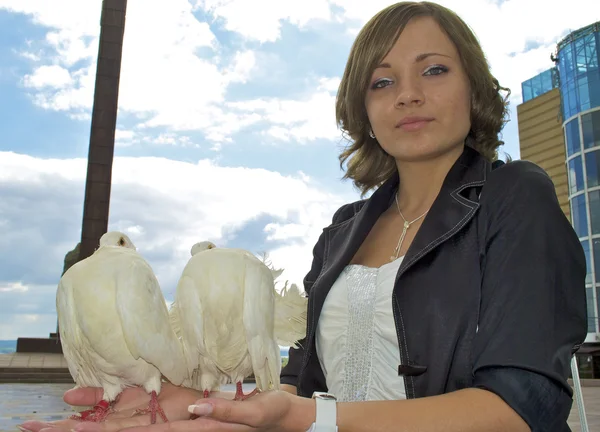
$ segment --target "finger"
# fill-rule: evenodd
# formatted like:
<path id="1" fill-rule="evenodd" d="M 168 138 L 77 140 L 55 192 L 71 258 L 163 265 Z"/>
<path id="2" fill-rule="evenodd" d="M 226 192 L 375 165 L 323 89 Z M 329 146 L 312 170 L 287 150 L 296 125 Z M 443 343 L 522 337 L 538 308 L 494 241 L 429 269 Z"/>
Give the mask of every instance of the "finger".
<path id="1" fill-rule="evenodd" d="M 83 387 L 81 388 L 76 388 L 66 391 L 63 396 L 63 400 L 68 404 L 74 406 L 93 406 L 101 400 L 103 396 L 103 392 L 102 388 Z"/>
<path id="2" fill-rule="evenodd" d="M 22 431 L 29 432 L 38 432 L 44 428 L 52 427 L 50 423 L 30 420 L 23 423 L 19 425 L 17 425 L 17 428 Z"/>
<path id="3" fill-rule="evenodd" d="M 210 398 L 208 399 L 200 399 L 193 405 L 188 408 L 190 412 L 201 417 L 207 417 L 218 420 L 225 423 L 233 423 L 251 426 L 257 425 L 262 423 L 261 419 L 262 411 L 251 399 L 246 400 L 242 402 L 215 398 L 215 399 Z"/>
<path id="4" fill-rule="evenodd" d="M 71 430 L 75 432 L 114 432 L 129 428 L 150 424 L 150 415 L 136 415 L 118 418 L 113 417 L 101 423 L 87 422 L 80 422 L 74 426 Z"/>
<path id="5" fill-rule="evenodd" d="M 256 429 L 246 425 L 231 423 L 224 423 L 214 419 L 208 418 L 199 418 L 195 420 L 186 420 L 148 426 L 141 426 L 122 429 L 118 432 L 200 432 L 204 431 L 219 432 L 246 432 L 255 431 Z"/>
<path id="6" fill-rule="evenodd" d="M 69 431 L 75 423 L 75 421 L 69 420 L 64 420 L 53 422 L 44 422 L 36 420 L 29 420 L 19 425 L 19 429 L 30 432 L 41 432 L 42 430 L 51 428 L 60 430 Z"/>

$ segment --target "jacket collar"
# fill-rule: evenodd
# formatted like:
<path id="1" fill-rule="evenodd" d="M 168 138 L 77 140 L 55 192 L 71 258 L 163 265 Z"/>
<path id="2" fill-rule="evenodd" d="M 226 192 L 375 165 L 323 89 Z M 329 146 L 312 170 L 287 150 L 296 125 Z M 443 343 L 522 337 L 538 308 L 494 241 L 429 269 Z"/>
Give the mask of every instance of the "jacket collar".
<path id="1" fill-rule="evenodd" d="M 479 206 L 478 193 L 485 182 L 487 174 L 491 169 L 491 164 L 470 146 L 466 145 L 464 151 L 452 167 L 444 180 L 441 190 L 409 248 L 403 260 L 397 275 L 397 279 L 421 258 L 457 233 L 472 218 Z M 327 249 L 326 266 L 322 270 L 320 286 L 324 289 L 317 289 L 315 295 L 316 305 L 322 305 L 329 290 L 343 269 L 352 259 L 379 217 L 390 205 L 398 186 L 398 176 L 394 176 L 379 187 L 364 204 L 360 210 L 351 220 L 333 225 L 325 229 L 327 237 Z M 314 311 L 318 315 L 320 311 Z"/>

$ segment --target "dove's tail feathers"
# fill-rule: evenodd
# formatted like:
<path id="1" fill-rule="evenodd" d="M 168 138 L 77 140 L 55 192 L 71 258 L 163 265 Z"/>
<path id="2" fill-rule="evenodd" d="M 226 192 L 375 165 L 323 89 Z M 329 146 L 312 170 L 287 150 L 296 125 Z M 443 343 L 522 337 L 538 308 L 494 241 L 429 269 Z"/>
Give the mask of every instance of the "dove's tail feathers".
<path id="1" fill-rule="evenodd" d="M 181 340 L 182 334 L 181 321 L 178 306 L 176 302 L 173 302 L 170 308 L 169 313 L 169 317 L 171 326 L 177 337 Z"/>
<path id="2" fill-rule="evenodd" d="M 256 388 L 261 391 L 276 390 L 280 390 L 280 383 L 281 361 L 280 351 L 278 345 L 274 342 L 256 335 L 248 342 L 248 349 L 252 363 L 253 370 L 256 383 Z"/>
<path id="3" fill-rule="evenodd" d="M 171 327 L 179 341 L 182 343 L 182 349 L 187 363 L 187 358 L 189 357 L 187 352 L 188 350 L 182 339 L 183 338 L 182 331 L 181 322 L 181 318 L 178 306 L 176 302 L 173 302 L 169 310 L 169 319 Z M 182 386 L 190 388 L 192 385 L 192 380 L 188 375 L 182 384 Z M 189 373 L 189 366 L 188 371 Z"/>
<path id="4" fill-rule="evenodd" d="M 279 345 L 297 347 L 297 343 L 306 336 L 307 320 L 307 311 L 308 299 L 302 295 L 296 284 L 292 284 L 288 287 L 287 281 L 280 294 L 275 292 L 275 318 L 274 322 L 275 332 L 275 337 Z"/>
<path id="5" fill-rule="evenodd" d="M 276 269 L 273 265 L 266 252 L 262 252 L 260 258 L 259 258 L 262 263 L 266 266 L 267 266 L 270 271 L 274 281 L 278 278 L 280 277 L 284 270 L 285 269 Z"/>

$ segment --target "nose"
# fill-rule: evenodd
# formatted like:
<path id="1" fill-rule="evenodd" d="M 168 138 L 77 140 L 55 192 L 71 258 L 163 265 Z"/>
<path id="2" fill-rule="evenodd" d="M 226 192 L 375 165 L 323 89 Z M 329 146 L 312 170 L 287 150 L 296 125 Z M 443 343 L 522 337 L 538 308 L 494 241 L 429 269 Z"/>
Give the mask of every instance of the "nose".
<path id="1" fill-rule="evenodd" d="M 395 107 L 404 107 L 410 105 L 421 105 L 424 101 L 424 95 L 419 83 L 415 80 L 410 79 L 410 80 L 405 79 L 398 87 L 398 92 L 395 101 Z"/>

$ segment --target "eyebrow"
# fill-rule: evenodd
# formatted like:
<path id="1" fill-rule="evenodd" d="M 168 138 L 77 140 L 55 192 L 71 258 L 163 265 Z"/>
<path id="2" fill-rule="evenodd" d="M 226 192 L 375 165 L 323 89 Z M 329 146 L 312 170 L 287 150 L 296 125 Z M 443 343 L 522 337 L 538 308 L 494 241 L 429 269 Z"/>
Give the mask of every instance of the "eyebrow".
<path id="1" fill-rule="evenodd" d="M 429 57 L 434 56 L 441 56 L 449 58 L 452 58 L 448 55 L 433 52 L 429 52 L 427 53 L 423 53 L 418 55 L 415 59 L 415 63 L 421 62 L 422 61 Z M 388 63 L 381 63 L 375 68 L 391 68 L 391 65 Z"/>

